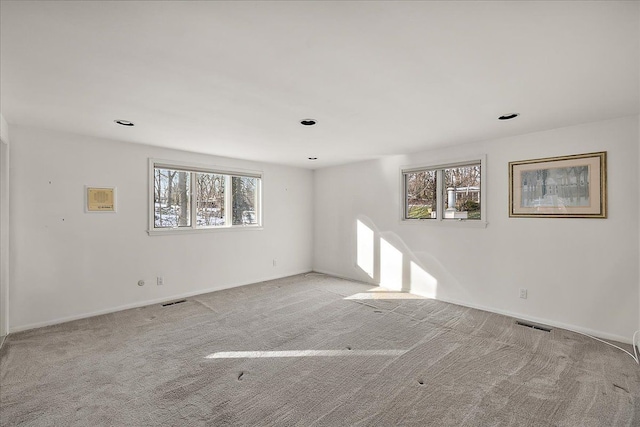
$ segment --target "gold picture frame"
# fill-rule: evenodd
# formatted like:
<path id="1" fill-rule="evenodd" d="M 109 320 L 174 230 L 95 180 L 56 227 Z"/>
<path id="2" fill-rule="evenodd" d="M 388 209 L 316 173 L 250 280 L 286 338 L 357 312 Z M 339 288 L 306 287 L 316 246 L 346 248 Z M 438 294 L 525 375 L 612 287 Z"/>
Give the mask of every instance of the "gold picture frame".
<path id="1" fill-rule="evenodd" d="M 607 192 L 606 163 L 607 153 L 605 151 L 591 153 L 509 162 L 509 217 L 587 218 L 607 218 Z"/>

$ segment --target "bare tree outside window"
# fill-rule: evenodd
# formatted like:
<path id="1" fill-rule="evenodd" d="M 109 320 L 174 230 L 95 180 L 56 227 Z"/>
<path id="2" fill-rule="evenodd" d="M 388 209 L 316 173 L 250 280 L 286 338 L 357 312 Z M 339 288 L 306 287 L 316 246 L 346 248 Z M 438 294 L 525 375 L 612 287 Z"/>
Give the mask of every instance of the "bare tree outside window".
<path id="1" fill-rule="evenodd" d="M 232 217 L 233 225 L 238 225 L 257 224 L 257 219 L 256 214 L 257 178 L 249 177 L 243 177 L 233 176 L 232 179 L 233 205 Z"/>
<path id="2" fill-rule="evenodd" d="M 225 226 L 225 175 L 220 174 L 202 173 L 196 173 L 197 187 L 196 221 L 198 226 Z"/>
<path id="3" fill-rule="evenodd" d="M 260 194 L 261 176 L 256 174 L 252 176 L 234 175 L 228 173 L 202 170 L 199 166 L 197 170 L 182 169 L 179 165 L 175 169 L 170 166 L 153 164 L 153 229 L 204 228 L 221 228 L 241 226 L 260 226 Z"/>
<path id="4" fill-rule="evenodd" d="M 154 224 L 155 228 L 190 227 L 190 195 L 188 190 L 189 186 L 190 176 L 189 172 L 167 169 L 155 168 L 154 173 L 155 188 L 154 195 Z"/>
<path id="5" fill-rule="evenodd" d="M 437 178 L 435 169 L 434 170 L 423 171 L 405 174 L 406 200 L 406 218 L 411 219 L 435 219 L 437 211 L 436 207 L 437 199 Z"/>
<path id="6" fill-rule="evenodd" d="M 189 185 L 190 175 L 188 172 L 180 171 L 177 173 L 178 179 L 177 192 L 178 208 L 178 226 L 181 227 L 190 226 L 190 195 L 188 191 Z"/>

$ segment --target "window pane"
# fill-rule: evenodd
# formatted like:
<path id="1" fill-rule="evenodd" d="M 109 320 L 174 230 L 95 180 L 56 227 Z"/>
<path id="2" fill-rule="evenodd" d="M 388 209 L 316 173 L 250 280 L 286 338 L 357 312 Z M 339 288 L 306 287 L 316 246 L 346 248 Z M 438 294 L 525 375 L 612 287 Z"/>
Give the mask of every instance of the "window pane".
<path id="1" fill-rule="evenodd" d="M 258 224 L 257 212 L 258 178 L 232 176 L 232 225 L 245 225 Z"/>
<path id="2" fill-rule="evenodd" d="M 405 174 L 406 202 L 406 210 L 405 214 L 407 219 L 429 219 L 436 218 L 436 207 L 437 193 L 436 170 L 413 172 Z"/>
<path id="3" fill-rule="evenodd" d="M 225 176 L 220 174 L 202 173 L 196 173 L 197 188 L 196 209 L 196 216 L 197 226 L 201 227 L 218 226 L 225 226 Z"/>
<path id="4" fill-rule="evenodd" d="M 480 197 L 480 165 L 464 166 L 444 169 L 444 192 L 445 190 L 444 205 L 445 210 L 444 215 L 444 219 L 460 219 L 481 220 Z"/>
<path id="5" fill-rule="evenodd" d="M 190 227 L 190 173 L 183 171 L 155 168 L 154 173 L 154 228 Z"/>

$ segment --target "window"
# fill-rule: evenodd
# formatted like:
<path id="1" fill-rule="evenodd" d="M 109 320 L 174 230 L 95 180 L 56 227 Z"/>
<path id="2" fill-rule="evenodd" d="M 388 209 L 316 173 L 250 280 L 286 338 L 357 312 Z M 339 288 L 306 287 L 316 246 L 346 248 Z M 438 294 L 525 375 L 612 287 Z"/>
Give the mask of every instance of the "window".
<path id="1" fill-rule="evenodd" d="M 427 220 L 435 222 L 457 220 L 484 221 L 484 212 L 482 176 L 484 157 L 479 160 L 440 166 L 414 168 L 402 170 L 403 186 L 403 220 Z"/>
<path id="2" fill-rule="evenodd" d="M 406 204 L 405 219 L 428 219 L 437 218 L 437 170 L 426 170 L 424 171 L 408 172 L 404 174 L 405 180 L 405 196 Z"/>
<path id="3" fill-rule="evenodd" d="M 152 178 L 150 183 L 151 203 L 150 231 L 209 229 L 248 227 L 259 227 L 261 223 L 260 200 L 261 174 L 254 172 L 239 172 L 219 170 L 210 170 L 200 167 L 193 167 L 150 160 L 150 167 Z"/>

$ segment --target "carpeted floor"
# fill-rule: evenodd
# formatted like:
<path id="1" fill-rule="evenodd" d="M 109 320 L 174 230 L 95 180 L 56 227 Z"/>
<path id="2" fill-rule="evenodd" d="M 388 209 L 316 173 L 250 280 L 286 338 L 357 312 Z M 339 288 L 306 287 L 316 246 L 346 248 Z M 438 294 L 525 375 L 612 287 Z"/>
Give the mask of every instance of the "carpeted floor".
<path id="1" fill-rule="evenodd" d="M 513 318 L 404 294 L 386 293 L 364 284 L 315 275 L 296 276 L 198 296 L 171 306 L 150 306 L 10 335 L 0 353 L 0 425 L 37 426 L 137 426 L 160 425 L 183 426 L 351 426 L 640 426 L 640 367 L 624 352 L 574 333 L 558 329 L 547 332 L 516 325 Z"/>

